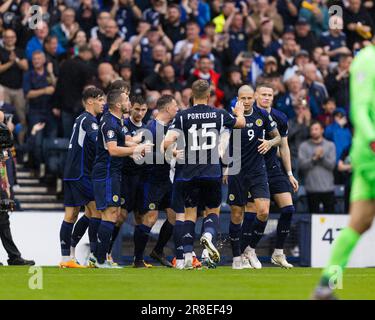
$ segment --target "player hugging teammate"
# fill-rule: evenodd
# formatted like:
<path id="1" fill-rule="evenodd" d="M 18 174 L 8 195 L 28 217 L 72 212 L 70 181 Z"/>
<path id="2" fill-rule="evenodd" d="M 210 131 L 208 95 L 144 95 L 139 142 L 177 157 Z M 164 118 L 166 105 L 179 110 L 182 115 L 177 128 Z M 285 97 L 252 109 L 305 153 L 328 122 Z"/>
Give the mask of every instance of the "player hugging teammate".
<path id="1" fill-rule="evenodd" d="M 163 249 L 173 234 L 176 252 L 174 266 L 178 269 L 190 269 L 201 266 L 194 253 L 195 224 L 199 210 L 205 211 L 200 241 L 212 267 L 220 261 L 220 254 L 215 245 L 219 224 L 222 182 L 229 184 L 228 201 L 231 207 L 231 220 L 229 231 L 233 252 L 233 269 L 262 268 L 254 250 L 263 235 L 267 223 L 271 195 L 281 211 L 277 232 L 276 248 L 272 256 L 272 262 L 286 268 L 292 267 L 286 260 L 282 249 L 289 230 L 294 210 L 291 193 L 299 188 L 291 172 L 290 155 L 287 140 L 286 116 L 272 109 L 273 89 L 267 85 L 258 86 L 255 93 L 250 86 L 241 86 L 232 114 L 209 106 L 210 88 L 208 81 L 198 80 L 192 84 L 192 107 L 178 112 L 177 103 L 173 96 L 164 95 L 157 102 L 158 115 L 145 126 L 142 121 L 148 109 L 141 97 L 133 97 L 129 103 L 129 87 L 119 79 L 112 84 L 107 96 L 107 106 L 98 125 L 97 117 L 104 109 L 105 97 L 102 91 L 93 87 L 87 87 L 83 93 L 84 112 L 76 119 L 69 147 L 64 179 L 65 191 L 65 217 L 61 227 L 60 238 L 62 258 L 61 267 L 74 268 L 82 267 L 75 258 L 74 248 L 87 229 L 90 243 L 89 267 L 102 268 L 120 268 L 111 258 L 112 246 L 128 213 L 133 212 L 136 224 L 134 232 L 134 267 L 143 268 L 151 267 L 143 258 L 150 231 L 157 220 L 159 210 L 165 210 L 168 216 L 160 231 L 158 242 L 150 256 L 165 266 L 173 266 L 163 255 Z M 86 207 L 85 215 L 76 223 L 81 205 Z M 225 163 L 224 155 L 229 150 L 232 156 L 232 163 Z M 278 148 L 287 175 L 283 172 L 277 153 Z M 233 137 L 240 133 L 240 142 Z M 171 175 L 171 162 L 175 174 Z"/>

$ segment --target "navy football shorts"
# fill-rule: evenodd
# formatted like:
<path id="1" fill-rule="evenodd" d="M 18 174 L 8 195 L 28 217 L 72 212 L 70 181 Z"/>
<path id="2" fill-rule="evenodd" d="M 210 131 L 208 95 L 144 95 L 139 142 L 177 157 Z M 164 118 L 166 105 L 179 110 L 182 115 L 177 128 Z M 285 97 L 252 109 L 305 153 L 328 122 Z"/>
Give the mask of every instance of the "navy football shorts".
<path id="1" fill-rule="evenodd" d="M 262 174 L 254 176 L 241 173 L 237 175 L 233 175 L 229 176 L 228 181 L 228 198 L 227 203 L 231 206 L 245 206 L 247 202 L 252 201 L 252 199 L 270 199 L 270 194 L 268 182 L 266 174 Z"/>
<path id="2" fill-rule="evenodd" d="M 121 174 L 112 174 L 109 178 L 103 179 L 93 180 L 94 192 L 97 210 L 104 210 L 109 207 L 121 207 Z"/>
<path id="3" fill-rule="evenodd" d="M 123 175 L 122 177 L 121 190 L 121 207 L 129 212 L 133 211 L 137 209 L 137 195 L 142 192 L 141 175 Z"/>
<path id="4" fill-rule="evenodd" d="M 184 197 L 183 186 L 184 182 L 180 181 L 175 181 L 173 184 L 172 190 L 172 194 L 171 207 L 177 214 L 181 214 L 184 213 L 185 205 L 185 201 Z M 203 214 L 204 209 L 205 211 L 204 201 L 201 196 L 198 203 L 197 212 L 197 216 L 202 216 Z"/>
<path id="5" fill-rule="evenodd" d="M 185 181 L 181 182 L 183 191 L 184 199 L 184 204 L 185 208 L 192 208 L 196 207 L 199 209 L 206 208 L 216 208 L 220 207 L 221 203 L 222 192 L 221 187 L 221 178 L 212 180 L 204 179 L 197 179 L 189 181 Z"/>
<path id="6" fill-rule="evenodd" d="M 90 178 L 84 175 L 81 179 L 77 180 L 64 180 L 64 206 L 69 207 L 75 207 L 87 205 L 89 202 L 94 201 L 93 183 Z"/>
<path id="7" fill-rule="evenodd" d="M 289 180 L 287 176 L 282 170 L 280 167 L 276 166 L 275 167 L 268 171 L 268 178 L 270 193 L 272 195 L 284 193 L 292 193 L 292 187 Z"/>
<path id="8" fill-rule="evenodd" d="M 144 214 L 149 211 L 156 210 L 164 210 L 171 207 L 172 184 L 170 180 L 163 182 L 151 182 L 147 181 L 143 183 L 142 192 L 138 192 L 138 206 L 140 214 Z"/>

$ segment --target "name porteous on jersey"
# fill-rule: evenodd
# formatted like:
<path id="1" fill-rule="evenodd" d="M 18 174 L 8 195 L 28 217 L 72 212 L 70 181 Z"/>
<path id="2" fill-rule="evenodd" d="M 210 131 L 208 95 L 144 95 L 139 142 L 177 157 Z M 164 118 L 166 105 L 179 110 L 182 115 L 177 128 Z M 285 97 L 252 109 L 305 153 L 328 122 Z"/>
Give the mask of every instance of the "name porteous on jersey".
<path id="1" fill-rule="evenodd" d="M 217 114 L 214 112 L 209 112 L 205 113 L 194 113 L 188 114 L 188 120 L 196 120 L 211 119 L 215 119 L 217 118 Z"/>

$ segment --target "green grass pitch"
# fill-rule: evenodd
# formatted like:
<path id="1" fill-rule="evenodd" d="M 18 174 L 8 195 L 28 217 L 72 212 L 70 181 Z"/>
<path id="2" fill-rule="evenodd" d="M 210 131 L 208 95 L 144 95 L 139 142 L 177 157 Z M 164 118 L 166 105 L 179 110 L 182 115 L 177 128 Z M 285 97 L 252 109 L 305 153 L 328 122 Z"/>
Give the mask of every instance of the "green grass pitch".
<path id="1" fill-rule="evenodd" d="M 274 268 L 264 268 L 260 270 L 233 270 L 229 267 L 220 267 L 214 270 L 176 270 L 159 267 L 155 267 L 151 269 L 135 269 L 128 267 L 120 270 L 88 269 L 62 269 L 50 267 L 43 267 L 43 290 L 30 290 L 29 281 L 32 276 L 27 267 L 0 267 L 0 299 L 136 299 L 154 300 L 159 299 L 170 299 L 174 300 L 193 299 L 203 300 L 240 299 L 246 300 L 261 299 L 308 299 L 319 278 L 320 269 L 306 268 L 296 268 L 289 270 Z M 375 299 L 375 269 L 348 269 L 345 273 L 343 285 L 343 290 L 338 290 L 337 295 L 342 299 Z"/>

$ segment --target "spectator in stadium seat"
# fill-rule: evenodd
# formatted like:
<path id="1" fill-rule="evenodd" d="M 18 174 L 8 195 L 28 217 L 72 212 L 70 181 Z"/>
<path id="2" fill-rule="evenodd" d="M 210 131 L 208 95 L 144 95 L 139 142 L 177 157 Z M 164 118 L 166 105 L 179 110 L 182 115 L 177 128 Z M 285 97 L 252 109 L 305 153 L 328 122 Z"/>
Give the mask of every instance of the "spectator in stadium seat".
<path id="1" fill-rule="evenodd" d="M 308 52 L 312 52 L 318 45 L 318 41 L 315 35 L 311 30 L 311 27 L 306 19 L 302 17 L 300 17 L 296 23 L 296 29 L 295 27 L 296 36 L 296 40 L 299 45 L 300 45 L 301 49 L 305 50 Z"/>
<path id="2" fill-rule="evenodd" d="M 77 56 L 78 55 L 79 47 L 80 47 L 87 44 L 88 43 L 86 33 L 82 30 L 78 30 L 75 35 L 71 40 L 69 43 L 69 55 Z"/>
<path id="3" fill-rule="evenodd" d="M 147 89 L 153 91 L 153 90 L 160 91 L 165 89 L 169 89 L 173 90 L 173 92 L 177 91 L 181 91 L 182 87 L 178 82 L 175 76 L 175 71 L 172 64 L 168 63 L 160 66 L 158 73 L 154 72 L 145 79 L 144 83 Z"/>
<path id="4" fill-rule="evenodd" d="M 283 20 L 285 27 L 292 26 L 294 26 L 298 18 L 298 14 L 302 1 L 303 0 L 278 0 L 277 3 L 277 10 L 278 12 L 281 16 Z"/>
<path id="5" fill-rule="evenodd" d="M 303 74 L 305 79 L 304 86 L 307 90 L 308 101 L 313 117 L 315 117 L 322 112 L 322 107 L 324 102 L 328 97 L 328 93 L 326 88 L 324 84 L 318 81 L 317 71 L 317 67 L 313 63 L 309 63 L 304 66 L 303 70 Z"/>
<path id="6" fill-rule="evenodd" d="M 223 105 L 225 109 L 229 112 L 231 112 L 230 103 L 233 98 L 237 96 L 238 89 L 243 85 L 243 82 L 241 77 L 241 73 L 239 68 L 235 66 L 233 66 L 228 69 L 227 76 L 225 77 L 221 77 L 219 81 L 219 88 L 222 90 L 223 94 Z"/>
<path id="7" fill-rule="evenodd" d="M 59 42 L 66 52 L 67 49 L 68 51 L 69 43 L 73 38 L 78 31 L 79 29 L 79 25 L 75 20 L 75 12 L 74 10 L 70 8 L 66 8 L 62 13 L 60 23 L 57 24 L 53 26 L 51 30 L 51 34 L 56 36 L 57 37 Z"/>
<path id="8" fill-rule="evenodd" d="M 201 79 L 209 82 L 211 86 L 211 90 L 215 91 L 218 100 L 216 101 L 219 103 L 223 97 L 223 92 L 218 88 L 219 80 L 221 75 L 215 72 L 213 68 L 213 64 L 211 60 L 208 56 L 201 56 L 197 63 L 197 68 L 193 70 L 193 72 L 187 81 L 186 86 L 191 87 L 194 82 Z"/>
<path id="9" fill-rule="evenodd" d="M 198 51 L 190 56 L 185 63 L 184 70 L 184 76 L 187 80 L 192 73 L 197 64 L 197 61 L 203 56 L 208 56 L 212 62 L 214 70 L 218 73 L 222 73 L 222 68 L 219 58 L 218 60 L 213 52 L 213 45 L 209 39 L 204 38 L 200 40 L 199 47 Z"/>
<path id="10" fill-rule="evenodd" d="M 219 15 L 212 19 L 212 21 L 215 25 L 215 32 L 218 33 L 222 33 L 224 30 L 225 23 L 228 18 L 232 12 L 236 10 L 234 2 L 233 3 L 231 0 L 227 0 L 223 2 Z"/>
<path id="11" fill-rule="evenodd" d="M 123 39 L 119 31 L 117 24 L 115 20 L 111 18 L 112 19 L 108 19 L 107 23 L 105 25 L 104 30 L 104 34 L 99 33 L 98 38 L 101 41 L 103 49 L 102 53 L 102 57 L 105 59 L 110 59 L 115 52 L 115 50 L 116 52 L 123 41 Z"/>
<path id="12" fill-rule="evenodd" d="M 354 47 L 354 44 L 358 44 L 361 46 L 362 42 L 367 38 L 363 34 L 369 33 L 369 40 L 374 34 L 374 22 L 366 9 L 362 5 L 362 0 L 348 0 L 348 7 L 344 8 L 343 14 L 344 26 L 344 31 L 347 36 L 347 45 L 351 51 Z"/>
<path id="13" fill-rule="evenodd" d="M 288 141 L 290 149 L 291 154 L 292 168 L 294 176 L 297 178 L 299 174 L 298 157 L 298 151 L 300 146 L 302 142 L 306 141 L 309 137 L 309 133 L 311 121 L 311 114 L 308 104 L 301 102 L 293 106 L 296 116 L 293 118 L 288 120 Z"/>
<path id="14" fill-rule="evenodd" d="M 302 4 L 301 8 L 299 12 L 299 19 L 304 18 L 307 20 L 311 27 L 312 32 L 314 33 L 316 37 L 319 37 L 321 33 L 328 30 L 329 20 L 329 16 L 328 9 L 325 3 L 321 0 L 311 0 L 311 4 L 308 8 Z"/>
<path id="15" fill-rule="evenodd" d="M 137 79 L 133 74 L 133 69 L 130 63 L 125 63 L 119 66 L 119 74 L 121 78 L 131 84 L 131 87 L 130 96 L 138 95 L 142 95 L 143 91 L 143 88 L 141 83 L 137 81 Z"/>
<path id="16" fill-rule="evenodd" d="M 310 134 L 311 138 L 300 145 L 298 153 L 298 159 L 301 172 L 304 177 L 305 185 L 310 213 L 320 213 L 320 206 L 322 203 L 324 213 L 333 213 L 334 211 L 335 198 L 334 193 L 334 174 L 333 174 L 336 164 L 336 152 L 334 143 L 323 138 L 324 129 L 321 123 L 317 121 L 313 121 L 310 127 Z"/>
<path id="17" fill-rule="evenodd" d="M 46 59 L 47 63 L 51 63 L 53 67 L 53 71 L 55 76 L 58 77 L 60 64 L 61 60 L 61 56 L 57 55 L 58 40 L 56 36 L 47 36 L 44 42 L 44 50 L 46 57 Z"/>
<path id="18" fill-rule="evenodd" d="M 338 106 L 345 109 L 348 113 L 350 104 L 349 91 L 349 70 L 353 59 L 351 54 L 344 54 L 340 56 L 338 65 L 336 69 L 327 77 L 325 82 L 327 87 L 328 92 L 330 97 L 334 98 Z"/>
<path id="19" fill-rule="evenodd" d="M 196 21 L 199 25 L 201 32 L 205 26 L 211 19 L 210 7 L 207 3 L 201 0 L 184 0 L 182 1 L 181 2 L 181 18 L 182 22 L 186 22 L 188 20 L 192 20 Z"/>
<path id="20" fill-rule="evenodd" d="M 251 40 L 249 45 L 255 53 L 265 56 L 276 56 L 280 46 L 279 42 L 277 41 L 278 37 L 274 32 L 274 24 L 273 20 L 268 17 L 261 18 L 260 24 L 259 35 L 255 36 L 253 43 Z"/>
<path id="21" fill-rule="evenodd" d="M 185 27 L 186 29 L 185 23 L 181 23 L 181 11 L 180 7 L 176 4 L 169 4 L 167 10 L 167 15 L 165 18 L 163 15 L 162 23 L 163 29 L 165 33 L 173 43 L 174 45 L 179 41 L 185 38 Z"/>
<path id="22" fill-rule="evenodd" d="M 120 31 L 124 36 L 124 40 L 129 40 L 132 36 L 136 34 L 136 29 L 137 21 L 142 18 L 142 12 L 134 0 L 121 0 L 117 1 L 114 1 L 111 11 L 111 15 L 116 21 Z"/>
<path id="23" fill-rule="evenodd" d="M 299 50 L 295 39 L 294 33 L 293 33 L 288 32 L 283 34 L 282 41 L 282 47 L 278 49 L 279 71 L 283 74 L 288 68 L 293 66 L 294 64 L 295 56 Z"/>
<path id="24" fill-rule="evenodd" d="M 60 72 L 56 87 L 56 92 L 54 102 L 54 106 L 58 109 L 61 116 L 63 131 L 63 136 L 66 138 L 70 138 L 75 118 L 77 117 L 82 110 L 82 92 L 85 86 L 93 80 L 94 75 L 94 71 L 88 63 L 93 57 L 92 49 L 86 45 L 79 48 L 79 54 L 78 56 L 63 62 L 60 68 Z"/>
<path id="25" fill-rule="evenodd" d="M 146 9 L 143 13 L 143 19 L 148 22 L 151 26 L 156 27 L 160 25 L 161 16 L 165 15 L 167 12 L 167 1 L 165 0 L 150 0 L 150 2 L 151 6 Z"/>
<path id="26" fill-rule="evenodd" d="M 343 31 L 343 19 L 338 15 L 334 15 L 330 18 L 331 20 L 331 26 L 328 31 L 323 32 L 320 37 L 320 44 L 323 48 L 325 53 L 332 59 L 330 60 L 337 62 L 340 55 L 343 54 L 348 54 L 351 52 L 347 45 L 347 39 L 346 35 Z"/>
<path id="27" fill-rule="evenodd" d="M 3 30 L 3 45 L 0 49 L 0 83 L 4 89 L 4 101 L 12 105 L 16 108 L 17 114 L 24 127 L 26 125 L 25 102 L 22 86 L 23 73 L 28 70 L 28 63 L 22 49 L 16 46 L 17 38 L 16 33 L 10 29 Z"/>
<path id="28" fill-rule="evenodd" d="M 330 58 L 326 53 L 322 53 L 319 57 L 317 62 L 318 72 L 320 72 L 321 75 L 323 80 L 325 81 L 328 76 L 330 75 L 331 69 L 331 63 Z"/>
<path id="29" fill-rule="evenodd" d="M 33 51 L 32 60 L 33 69 L 29 70 L 24 76 L 23 83 L 23 87 L 25 96 L 28 100 L 29 111 L 28 114 L 28 124 L 31 129 L 36 123 L 44 122 L 47 124 L 45 129 L 37 134 L 35 140 L 35 146 L 32 153 L 33 157 L 33 169 L 37 169 L 40 164 L 44 163 L 42 151 L 43 139 L 47 137 L 57 137 L 57 128 L 55 114 L 57 112 L 52 110 L 51 96 L 55 93 L 55 84 L 52 66 L 46 68 L 45 65 L 46 61 L 45 54 L 41 51 Z"/>
<path id="30" fill-rule="evenodd" d="M 324 102 L 323 107 L 324 113 L 319 114 L 316 119 L 320 122 L 322 123 L 323 127 L 326 127 L 333 123 L 334 119 L 334 115 L 333 117 L 334 112 L 336 109 L 336 103 L 334 99 L 333 98 L 329 98 Z"/>
<path id="31" fill-rule="evenodd" d="M 304 99 L 306 103 L 306 90 L 303 88 L 301 79 L 298 75 L 294 75 L 288 79 L 286 83 L 287 85 L 287 91 L 280 98 L 276 100 L 276 108 L 281 111 L 287 115 L 288 119 L 293 119 L 296 115 L 295 108 L 299 107 Z"/>
<path id="32" fill-rule="evenodd" d="M 102 11 L 98 14 L 96 23 L 97 25 L 91 29 L 90 34 L 90 38 L 94 38 L 96 39 L 100 37 L 104 36 L 105 32 L 105 27 L 107 23 L 111 17 L 110 13 L 105 11 Z"/>
<path id="33" fill-rule="evenodd" d="M 231 60 L 234 60 L 242 51 L 246 51 L 248 47 L 248 36 L 251 31 L 256 28 L 255 24 L 250 15 L 249 14 L 248 9 L 244 1 L 240 3 L 243 3 L 241 12 L 233 11 L 228 18 L 225 23 L 224 30 L 225 33 L 229 34 L 229 41 L 228 45 L 231 55 Z"/>
<path id="34" fill-rule="evenodd" d="M 271 19 L 273 22 L 275 34 L 281 35 L 284 30 L 284 24 L 282 18 L 278 12 L 277 11 L 276 5 L 276 1 L 272 2 L 272 4 L 267 0 L 257 0 L 254 4 L 252 9 L 254 10 L 252 17 L 254 21 L 256 26 L 256 30 L 259 30 L 262 21 L 261 21 L 263 17 L 267 17 Z"/>
<path id="35" fill-rule="evenodd" d="M 309 53 L 305 50 L 300 50 L 300 51 L 296 53 L 293 66 L 290 67 L 285 70 L 283 77 L 283 81 L 286 82 L 293 76 L 297 74 L 302 82 L 304 79 L 303 74 L 303 70 L 304 66 L 310 62 L 310 57 Z"/>
<path id="36" fill-rule="evenodd" d="M 343 152 L 348 149 L 351 144 L 352 140 L 352 135 L 350 130 L 347 126 L 348 122 L 346 111 L 342 108 L 338 108 L 333 112 L 334 118 L 334 122 L 330 125 L 326 127 L 325 131 L 324 136 L 327 140 L 331 141 L 335 144 L 336 150 L 336 157 L 337 163 L 341 159 Z"/>
<path id="37" fill-rule="evenodd" d="M 125 64 L 130 64 L 133 72 L 135 71 L 136 67 L 136 60 L 133 55 L 134 51 L 133 49 L 133 45 L 129 42 L 123 42 L 119 47 L 118 52 L 113 55 L 111 61 L 110 60 L 111 63 L 114 67 L 117 72 L 119 72 L 119 66 Z"/>
<path id="38" fill-rule="evenodd" d="M 107 62 L 102 62 L 98 67 L 98 75 L 96 80 L 94 81 L 94 85 L 102 90 L 106 93 L 108 93 L 108 90 L 111 83 L 118 78 L 118 76 L 114 70 L 112 65 L 111 64 Z"/>
<path id="39" fill-rule="evenodd" d="M 45 22 L 41 22 L 38 29 L 37 27 L 35 30 L 35 35 L 27 42 L 26 49 L 26 56 L 30 63 L 32 58 L 32 53 L 37 50 L 39 50 L 43 51 L 43 47 L 44 41 L 48 35 L 49 34 L 49 30 L 48 26 Z M 60 54 L 65 53 L 65 49 L 62 47 L 60 43 L 58 44 L 57 53 Z"/>
<path id="40" fill-rule="evenodd" d="M 183 66 L 186 60 L 193 54 L 198 50 L 200 40 L 199 33 L 200 32 L 199 25 L 194 21 L 189 21 L 186 25 L 186 38 L 182 40 L 178 41 L 174 47 L 173 53 L 174 57 L 174 61 L 178 66 Z"/>
<path id="41" fill-rule="evenodd" d="M 181 95 L 182 104 L 181 107 L 183 110 L 188 109 L 186 108 L 190 107 L 190 101 L 192 94 L 192 89 L 190 88 L 184 88 Z"/>
<path id="42" fill-rule="evenodd" d="M 91 36 L 90 32 L 96 25 L 97 18 L 98 14 L 98 11 L 94 6 L 93 0 L 81 0 L 79 6 L 77 10 L 76 17 L 80 27 L 85 33 L 87 38 Z"/>

